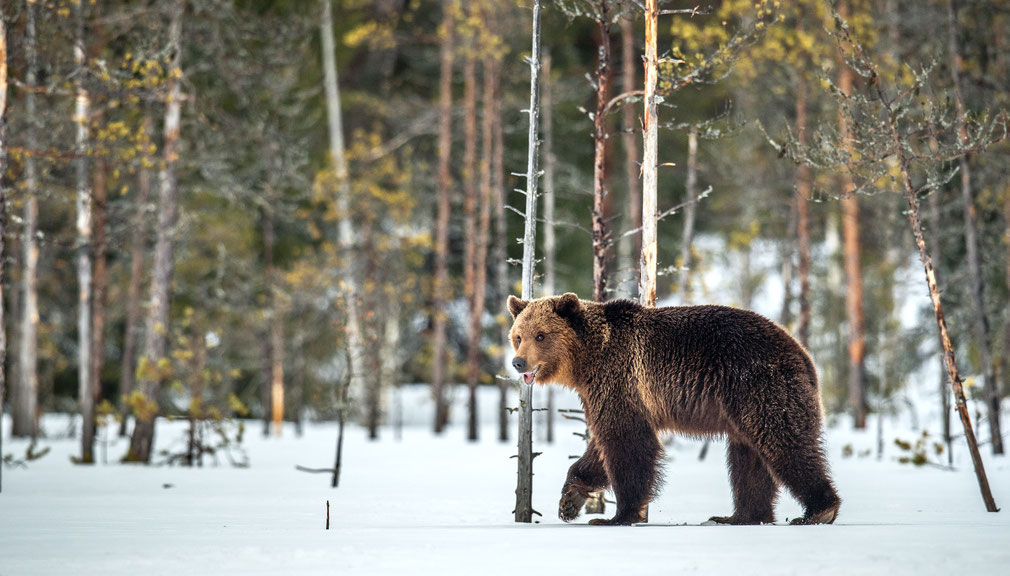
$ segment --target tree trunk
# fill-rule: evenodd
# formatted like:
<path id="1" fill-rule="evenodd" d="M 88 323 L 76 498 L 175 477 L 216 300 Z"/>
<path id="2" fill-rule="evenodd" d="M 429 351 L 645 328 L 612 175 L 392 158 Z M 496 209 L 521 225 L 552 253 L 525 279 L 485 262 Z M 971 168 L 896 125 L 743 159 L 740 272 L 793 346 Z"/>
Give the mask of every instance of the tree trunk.
<path id="1" fill-rule="evenodd" d="M 92 314 L 91 310 L 92 296 L 92 227 L 91 192 L 89 184 L 89 128 L 90 96 L 85 85 L 87 61 L 84 43 L 84 5 L 79 3 L 73 7 L 75 32 L 74 47 L 75 67 L 75 104 L 74 121 L 76 125 L 76 176 L 77 186 L 76 209 L 76 255 L 78 286 L 78 349 L 79 407 L 82 418 L 82 450 L 79 462 L 89 464 L 94 462 L 93 452 L 95 433 L 95 405 L 94 386 L 91 379 Z"/>
<path id="2" fill-rule="evenodd" d="M 470 323 L 471 343 L 468 353 L 470 398 L 468 430 L 468 439 L 475 442 L 478 438 L 477 388 L 479 384 L 480 350 L 483 333 L 483 313 L 485 308 L 487 281 L 487 262 L 491 220 L 492 186 L 493 126 L 497 120 L 494 111 L 496 62 L 494 56 L 489 55 L 484 58 L 483 69 L 484 71 L 482 93 L 483 119 L 481 129 L 481 149 L 483 158 L 480 171 L 480 186 L 478 202 L 479 210 L 477 225 L 474 264 L 474 289 L 472 301 Z M 489 5 L 482 12 L 487 32 L 493 39 L 497 33 L 496 22 Z"/>
<path id="3" fill-rule="evenodd" d="M 354 243 L 354 233 L 350 210 L 350 183 L 346 164 L 339 88 L 335 56 L 335 45 L 333 33 L 332 10 L 330 0 L 323 0 L 323 12 L 321 26 L 326 104 L 328 119 L 330 154 L 338 186 L 336 201 L 337 210 L 340 215 L 338 223 L 339 245 L 345 259 L 347 286 L 344 294 L 346 305 L 346 334 L 348 346 L 348 381 L 342 388 L 339 399 L 340 427 L 338 434 L 342 435 L 347 407 L 347 387 L 358 391 L 363 388 L 359 383 L 362 376 L 360 364 L 365 358 L 357 300 L 360 293 L 359 280 L 355 264 Z M 338 464 L 334 469 L 333 487 L 339 483 L 339 453 Z"/>
<path id="4" fill-rule="evenodd" d="M 642 244 L 640 265 L 639 298 L 643 306 L 656 306 L 657 242 L 657 168 L 658 113 L 656 100 L 657 78 L 657 39 L 658 11 L 657 0 L 646 0 L 645 29 L 645 91 L 643 127 L 644 131 L 644 138 L 642 172 Z"/>
<path id="5" fill-rule="evenodd" d="M 130 254 L 130 278 L 127 293 L 126 320 L 121 368 L 121 374 L 118 403 L 121 417 L 120 421 L 119 436 L 123 437 L 127 435 L 127 427 L 128 407 L 125 400 L 134 390 L 137 364 L 136 357 L 136 348 L 141 310 L 140 306 L 143 282 L 144 247 L 147 225 L 148 200 L 150 196 L 150 171 L 147 166 L 154 161 L 145 153 L 138 170 L 138 194 L 135 211 L 131 227 Z M 150 116 L 145 112 L 143 124 L 143 132 L 148 138 L 154 132 Z"/>
<path id="6" fill-rule="evenodd" d="M 543 244 L 544 254 L 544 272 L 542 288 L 542 295 L 553 296 L 556 291 L 556 275 L 555 271 L 556 257 L 555 196 L 554 180 L 556 161 L 553 145 L 553 84 L 551 74 L 552 55 L 547 51 L 543 56 L 542 71 L 543 79 L 542 88 L 542 120 L 544 164 L 543 181 L 544 223 L 544 240 Z M 547 405 L 545 414 L 546 428 L 546 439 L 548 443 L 553 443 L 553 421 L 554 417 L 553 404 L 554 387 L 549 383 L 546 387 Z"/>
<path id="7" fill-rule="evenodd" d="M 449 222 L 453 184 L 451 170 L 452 122 L 452 79 L 455 18 L 454 14 L 457 4 L 455 0 L 442 0 L 443 16 L 440 55 L 439 109 L 440 121 L 438 143 L 438 191 L 435 242 L 435 272 L 432 296 L 433 319 L 432 368 L 432 389 L 435 405 L 434 433 L 441 433 L 448 422 L 449 410 L 445 389 L 445 371 L 448 361 L 446 353 L 447 305 L 450 295 L 448 276 Z"/>
<path id="8" fill-rule="evenodd" d="M 496 268 L 497 300 L 495 305 L 498 312 L 495 316 L 501 319 L 498 323 L 501 349 L 500 356 L 502 375 L 508 374 L 510 369 L 507 351 L 510 347 L 508 315 L 503 310 L 509 289 L 507 254 L 508 230 L 506 218 L 503 165 L 504 161 L 504 150 L 502 120 L 501 64 L 496 61 L 495 71 L 492 75 L 494 79 L 494 105 L 492 175 L 492 192 L 494 200 L 496 228 L 495 233 L 494 259 Z M 506 442 L 509 438 L 509 427 L 507 399 L 509 380 L 501 377 L 498 381 L 499 391 L 499 441 Z"/>
<path id="9" fill-rule="evenodd" d="M 847 172 L 842 175 L 842 190 L 844 197 L 841 202 L 842 210 L 844 267 L 847 279 L 846 310 L 848 329 L 849 381 L 849 406 L 856 429 L 865 429 L 867 411 L 865 381 L 865 321 L 864 317 L 859 210 L 859 204 L 852 178 Z M 852 69 L 843 63 L 839 68 L 838 89 L 846 95 L 852 94 Z M 839 109 L 839 132 L 851 157 L 855 153 L 843 111 Z M 843 1 L 838 4 L 838 13 L 844 21 L 848 15 L 848 4 Z"/>
<path id="10" fill-rule="evenodd" d="M 163 154 L 163 165 L 159 173 L 159 205 L 153 274 L 150 289 L 150 299 L 145 332 L 144 359 L 138 369 L 140 377 L 139 387 L 145 404 L 137 416 L 126 461 L 149 463 L 152 454 L 157 406 L 163 372 L 169 363 L 167 352 L 167 339 L 170 332 L 170 309 L 171 283 L 174 266 L 174 248 L 178 215 L 177 167 L 178 161 L 182 95 L 181 90 L 181 39 L 185 0 L 176 0 L 172 7 L 169 34 L 171 60 L 168 73 L 168 90 L 165 115 Z"/>
<path id="11" fill-rule="evenodd" d="M 942 353 L 939 357 L 940 363 L 940 380 L 939 384 L 940 412 L 943 440 L 946 447 L 948 465 L 953 465 L 950 413 L 950 394 L 947 383 L 944 359 Z M 942 240 L 940 212 L 940 196 L 943 188 L 937 188 L 929 197 L 929 220 L 933 228 L 932 241 L 932 254 L 938 262 L 942 262 Z M 941 338 L 940 343 L 942 352 L 943 343 Z"/>
<path id="12" fill-rule="evenodd" d="M 688 135 L 688 148 L 687 171 L 685 187 L 686 194 L 685 205 L 685 216 L 681 248 L 681 271 L 680 275 L 682 292 L 685 304 L 689 304 L 692 300 L 691 287 L 691 255 L 697 207 L 697 140 L 698 134 L 696 126 L 691 126 Z"/>
<path id="13" fill-rule="evenodd" d="M 957 410 L 962 423 L 980 489 L 987 511 L 992 512 L 998 511 L 990 489 L 973 430 L 957 365 L 954 348 L 951 342 L 945 318 L 932 260 L 927 249 L 920 224 L 918 200 L 912 186 L 908 163 L 902 143 L 892 123 L 892 131 L 899 154 L 899 161 L 902 172 L 902 179 L 906 200 L 909 206 L 908 216 L 912 227 L 921 260 L 924 266 L 926 278 L 944 353 L 945 368 L 951 383 Z"/>
<path id="14" fill-rule="evenodd" d="M 809 348 L 810 330 L 812 314 L 810 291 L 811 250 L 809 200 L 812 184 L 810 170 L 807 165 L 800 163 L 796 168 L 795 183 L 796 188 L 795 202 L 797 225 L 799 292 L 799 314 L 795 331 L 800 342 L 804 347 Z M 796 107 L 796 129 L 798 145 L 802 147 L 807 146 L 807 88 L 805 80 L 801 76 L 797 82 Z"/>
<path id="15" fill-rule="evenodd" d="M 265 274 L 268 294 L 270 331 L 270 410 L 273 434 L 278 436 L 282 435 L 285 407 L 284 370 L 284 313 L 278 299 L 278 290 L 274 260 L 275 230 L 275 205 L 276 199 L 273 187 L 268 184 L 267 203 L 264 226 Z"/>
<path id="16" fill-rule="evenodd" d="M 5 242 L 7 231 L 7 197 L 5 177 L 7 166 L 7 153 L 8 147 L 6 106 L 8 81 L 7 76 L 8 67 L 7 62 L 8 55 L 6 41 L 6 13 L 0 3 L 0 423 L 3 422 L 5 394 L 6 390 L 6 374 L 3 368 L 6 363 L 7 344 L 3 301 L 5 297 L 3 293 L 5 265 L 7 255 Z M 3 426 L 0 424 L 0 455 L 2 452 Z M 0 492 L 2 492 L 2 465 L 0 465 Z"/>
<path id="17" fill-rule="evenodd" d="M 91 356 L 91 381 L 93 389 L 93 402 L 98 402 L 102 396 L 102 387 L 101 378 L 105 362 L 105 329 L 107 310 L 107 235 L 106 231 L 107 209 L 107 165 L 104 159 L 98 157 L 95 164 L 93 185 L 94 189 L 92 207 L 93 235 L 93 254 L 94 258 L 93 271 L 92 323 Z M 104 120 L 104 113 L 98 123 L 100 126 Z"/>
<path id="18" fill-rule="evenodd" d="M 531 72 L 529 115 L 528 159 L 526 179 L 522 273 L 522 299 L 527 300 L 532 299 L 534 294 L 537 201 L 539 172 L 539 140 L 538 135 L 539 119 L 541 58 L 541 0 L 534 0 L 533 13 L 532 56 L 529 61 Z M 532 499 L 533 454 L 532 449 L 532 386 L 520 380 L 518 451 L 518 475 L 516 493 L 515 522 L 531 523 L 533 514 Z"/>
<path id="19" fill-rule="evenodd" d="M 1000 402 L 999 385 L 996 380 L 995 365 L 992 354 L 991 333 L 984 301 L 984 286 L 977 234 L 977 219 L 972 186 L 969 159 L 966 154 L 958 159 L 961 178 L 961 192 L 963 205 L 965 246 L 971 285 L 971 295 L 975 316 L 974 326 L 979 355 L 980 368 L 985 377 L 984 392 L 993 453 L 1004 454 L 1000 421 Z M 947 0 L 948 26 L 948 45 L 951 61 L 950 67 L 956 108 L 958 115 L 958 129 L 961 141 L 968 145 L 968 135 L 965 120 L 967 114 L 961 90 L 961 77 L 962 60 L 957 40 L 958 22 L 953 0 Z"/>
<path id="20" fill-rule="evenodd" d="M 37 240 L 39 188 L 36 161 L 32 154 L 27 154 L 24 159 L 25 181 L 24 231 L 22 240 L 24 253 L 24 264 L 22 280 L 23 296 L 18 376 L 15 385 L 13 410 L 12 435 L 16 437 L 30 437 L 34 440 L 38 433 L 38 410 L 37 335 L 39 319 L 37 284 L 39 248 Z M 39 148 L 37 133 L 35 91 L 37 79 L 37 65 L 35 16 L 36 4 L 28 1 L 26 8 L 25 50 L 27 63 L 25 99 L 26 131 L 25 135 L 27 147 L 34 151 Z"/>
<path id="21" fill-rule="evenodd" d="M 464 218 L 464 295 L 468 305 L 470 330 L 467 348 L 467 378 L 468 400 L 467 440 L 477 441 L 477 388 L 479 375 L 480 317 L 482 311 L 477 305 L 476 299 L 477 253 L 479 249 L 475 244 L 479 242 L 477 235 L 477 170 L 476 166 L 478 141 L 477 126 L 478 122 L 477 97 L 477 61 L 473 54 L 476 48 L 475 29 L 465 33 L 464 50 L 467 55 L 464 59 L 464 143 L 463 166 Z M 474 5 L 468 3 L 464 17 L 468 20 L 477 16 L 478 12 Z"/>
<path id="22" fill-rule="evenodd" d="M 606 108 L 609 96 L 610 66 L 611 51 L 609 5 L 606 0 L 600 0 L 598 4 L 598 32 L 599 36 L 598 57 L 598 66 L 596 76 L 596 110 L 594 116 L 594 180 L 592 222 L 594 300 L 598 302 L 606 301 L 607 269 L 607 257 L 609 238 L 607 227 L 607 216 L 605 206 L 607 192 L 606 187 L 606 165 L 608 133 Z"/>
<path id="23" fill-rule="evenodd" d="M 631 216 L 631 229 L 640 229 L 642 224 L 642 190 L 640 181 L 639 152 L 638 140 L 640 133 L 634 107 L 625 103 L 623 110 L 623 131 L 622 138 L 625 155 L 626 182 L 628 191 L 628 212 Z M 640 60 L 636 56 L 634 48 L 634 31 L 633 20 L 623 17 L 621 21 L 622 49 L 622 81 L 621 92 L 626 94 L 635 91 L 635 69 Z M 636 233 L 631 239 L 633 255 L 641 254 L 641 237 Z"/>

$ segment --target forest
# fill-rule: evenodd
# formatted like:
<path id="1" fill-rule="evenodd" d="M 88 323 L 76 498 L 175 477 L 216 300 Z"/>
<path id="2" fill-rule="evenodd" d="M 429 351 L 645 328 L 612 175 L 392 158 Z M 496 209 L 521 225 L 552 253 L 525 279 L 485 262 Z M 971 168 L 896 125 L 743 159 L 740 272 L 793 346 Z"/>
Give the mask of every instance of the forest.
<path id="1" fill-rule="evenodd" d="M 236 466 L 256 466 L 240 454 L 246 434 L 278 437 L 323 423 L 363 430 L 370 442 L 400 436 L 422 398 L 425 429 L 440 439 L 529 444 L 531 410 L 539 427 L 571 426 L 572 410 L 558 411 L 553 388 L 530 396 L 512 371 L 507 298 L 576 293 L 585 300 L 633 299 L 651 306 L 718 304 L 756 310 L 783 326 L 807 348 L 817 367 L 827 425 L 888 443 L 881 422 L 896 418 L 932 435 L 928 448 L 907 448 L 920 463 L 953 468 L 957 453 L 968 449 L 988 510 L 995 511 L 981 456 L 1003 468 L 1010 388 L 1010 4 L 995 0 L 713 0 L 709 2 L 638 0 L 0 0 L 0 396 L 3 463 L 13 469 L 44 455 L 45 443 L 70 435 L 75 466 L 99 463 L 98 444 L 117 442 L 122 462 L 198 466 L 224 455 Z M 169 444 L 157 429 L 181 423 L 184 442 Z"/>

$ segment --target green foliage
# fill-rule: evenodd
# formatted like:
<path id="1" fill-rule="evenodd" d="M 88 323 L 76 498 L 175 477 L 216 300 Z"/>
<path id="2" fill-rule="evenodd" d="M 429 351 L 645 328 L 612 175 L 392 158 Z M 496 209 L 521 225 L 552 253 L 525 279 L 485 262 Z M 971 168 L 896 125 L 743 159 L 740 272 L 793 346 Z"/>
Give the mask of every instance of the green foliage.
<path id="1" fill-rule="evenodd" d="M 943 442 L 934 441 L 927 430 L 923 430 L 922 434 L 913 442 L 895 438 L 894 444 L 903 454 L 897 458 L 898 462 L 904 464 L 910 464 L 916 467 L 920 467 L 928 465 L 943 467 L 945 466 L 937 460 L 944 455 L 945 449 Z"/>

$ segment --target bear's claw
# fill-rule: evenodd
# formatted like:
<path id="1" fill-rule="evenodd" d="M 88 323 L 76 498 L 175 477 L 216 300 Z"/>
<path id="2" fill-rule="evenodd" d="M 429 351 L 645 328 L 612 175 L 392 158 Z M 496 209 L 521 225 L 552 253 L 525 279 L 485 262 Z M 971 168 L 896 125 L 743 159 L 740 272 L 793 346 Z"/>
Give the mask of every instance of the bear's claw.
<path id="1" fill-rule="evenodd" d="M 585 503 L 588 498 L 576 490 L 570 488 L 564 492 L 559 504 L 559 518 L 565 522 L 570 522 L 578 518 Z"/>

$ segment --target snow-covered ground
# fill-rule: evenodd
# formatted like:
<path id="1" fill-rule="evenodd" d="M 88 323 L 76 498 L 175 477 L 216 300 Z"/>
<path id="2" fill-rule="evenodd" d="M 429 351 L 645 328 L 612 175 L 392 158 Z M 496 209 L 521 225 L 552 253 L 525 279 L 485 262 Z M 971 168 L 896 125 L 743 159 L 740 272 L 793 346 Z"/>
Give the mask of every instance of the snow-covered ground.
<path id="1" fill-rule="evenodd" d="M 46 440 L 53 452 L 23 469 L 4 469 L 0 509 L 0 575 L 305 574 L 489 575 L 498 574 L 888 574 L 1007 574 L 1010 569 L 1010 512 L 985 513 L 963 442 L 955 448 L 955 472 L 898 464 L 893 438 L 913 440 L 918 434 L 884 423 L 887 450 L 882 460 L 857 455 L 876 446 L 873 422 L 865 435 L 839 429 L 828 431 L 828 451 L 843 504 L 835 526 L 791 527 L 784 523 L 801 512 L 794 499 L 784 494 L 778 505 L 778 525 L 754 527 L 701 526 L 708 516 L 732 512 L 722 442 L 714 443 L 706 461 L 698 462 L 699 442 L 677 438 L 667 451 L 666 488 L 650 508 L 650 525 L 630 527 L 589 527 L 584 517 L 569 526 L 556 519 L 557 500 L 571 454 L 581 453 L 582 441 L 571 434 L 577 423 L 559 423 L 556 443 L 536 442 L 534 507 L 544 514 L 535 525 L 516 525 L 512 520 L 516 472 L 513 443 L 497 443 L 493 418 L 485 417 L 481 443 L 467 443 L 460 425 L 435 438 L 424 425 L 406 426 L 399 442 L 387 428 L 378 442 L 369 442 L 362 428 L 348 428 L 341 487 L 331 490 L 328 476 L 295 471 L 295 464 L 320 468 L 332 466 L 336 429 L 332 424 L 310 425 L 301 439 L 288 428 L 280 438 L 262 439 L 258 422 L 250 424 L 246 444 L 252 466 L 246 469 L 143 467 L 113 464 L 79 468 L 69 461 L 79 448 L 74 440 Z M 997 503 L 1010 507 L 1010 460 L 986 457 L 987 470 Z M 158 443 L 174 441 L 182 434 L 185 424 L 158 422 Z M 66 428 L 65 416 L 46 419 L 46 429 L 53 435 Z M 413 415 L 424 405 L 415 392 L 403 405 Z M 26 444 L 5 439 L 4 451 L 22 455 Z M 126 450 L 126 441 L 110 446 L 110 463 Z M 331 507 L 331 529 L 324 530 L 327 499 Z M 494 408 L 493 396 L 482 396 L 483 407 Z M 854 448 L 855 456 L 842 457 L 846 444 Z"/>

